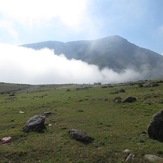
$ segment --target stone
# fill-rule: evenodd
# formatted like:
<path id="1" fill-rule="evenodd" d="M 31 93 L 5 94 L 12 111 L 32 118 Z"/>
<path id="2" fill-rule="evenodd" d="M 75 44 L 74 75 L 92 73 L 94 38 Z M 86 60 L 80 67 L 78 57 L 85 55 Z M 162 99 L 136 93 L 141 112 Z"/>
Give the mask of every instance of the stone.
<path id="1" fill-rule="evenodd" d="M 127 162 L 128 161 L 132 161 L 134 159 L 135 155 L 131 153 L 130 153 L 125 160 Z"/>
<path id="2" fill-rule="evenodd" d="M 150 154 L 146 154 L 144 157 L 145 159 L 152 163 L 163 163 L 163 158 L 159 157 L 155 155 Z"/>
<path id="3" fill-rule="evenodd" d="M 124 152 L 122 153 L 126 153 L 129 154 L 131 151 L 132 150 L 126 149 L 122 151 Z"/>
<path id="4" fill-rule="evenodd" d="M 70 130 L 69 131 L 69 136 L 73 139 L 78 140 L 76 141 L 80 141 L 86 144 L 89 143 L 90 143 L 95 139 L 91 137 L 88 135 L 88 134 L 77 129 L 72 129 Z"/>
<path id="5" fill-rule="evenodd" d="M 123 93 L 127 92 L 123 89 L 121 89 L 117 91 L 119 92 L 117 93 Z"/>
<path id="6" fill-rule="evenodd" d="M 153 139 L 157 140 L 161 142 L 163 142 L 163 110 L 161 111 L 155 115 L 154 115 L 152 120 L 148 127 L 147 132 L 149 137 Z"/>
<path id="7" fill-rule="evenodd" d="M 124 103 L 128 102 L 131 103 L 136 101 L 136 98 L 134 97 L 130 97 L 126 98 L 123 102 Z"/>
<path id="8" fill-rule="evenodd" d="M 122 98 L 120 97 L 115 97 L 113 101 L 115 102 L 113 103 L 121 103 L 122 102 Z"/>
<path id="9" fill-rule="evenodd" d="M 23 111 L 19 111 L 20 114 L 24 114 L 24 112 Z"/>
<path id="10" fill-rule="evenodd" d="M 154 103 L 149 100 L 146 100 L 142 103 L 145 104 L 152 105 Z"/>
<path id="11" fill-rule="evenodd" d="M 139 135 L 142 137 L 147 137 L 148 136 L 146 131 L 144 131 Z"/>
<path id="12" fill-rule="evenodd" d="M 40 132 L 44 130 L 46 128 L 44 123 L 45 121 L 45 116 L 37 115 L 36 115 L 32 117 L 25 123 L 27 124 L 23 127 L 23 131 L 28 133 L 29 132 L 35 131 Z"/>
<path id="13" fill-rule="evenodd" d="M 46 111 L 45 113 L 44 111 L 44 116 L 49 117 L 52 113 L 53 112 Z"/>

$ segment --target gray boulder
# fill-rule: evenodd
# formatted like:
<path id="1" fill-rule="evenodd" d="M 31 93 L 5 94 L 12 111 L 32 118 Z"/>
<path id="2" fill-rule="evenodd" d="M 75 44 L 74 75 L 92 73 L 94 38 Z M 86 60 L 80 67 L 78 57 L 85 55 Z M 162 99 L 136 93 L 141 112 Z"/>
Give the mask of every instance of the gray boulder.
<path id="1" fill-rule="evenodd" d="M 163 142 L 163 109 L 162 111 L 153 116 L 153 118 L 149 126 L 148 127 L 147 131 L 150 138 L 157 140 L 161 142 Z"/>
<path id="2" fill-rule="evenodd" d="M 77 129 L 73 129 L 69 130 L 69 136 L 73 139 L 78 140 L 76 141 L 80 141 L 86 144 L 90 143 L 95 139 L 91 137 L 88 135 L 88 134 Z"/>
<path id="3" fill-rule="evenodd" d="M 37 115 L 36 115 L 32 117 L 25 123 L 27 124 L 23 127 L 23 131 L 26 132 L 30 132 L 35 131 L 40 132 L 44 130 L 46 128 L 44 123 L 45 121 L 45 116 Z"/>

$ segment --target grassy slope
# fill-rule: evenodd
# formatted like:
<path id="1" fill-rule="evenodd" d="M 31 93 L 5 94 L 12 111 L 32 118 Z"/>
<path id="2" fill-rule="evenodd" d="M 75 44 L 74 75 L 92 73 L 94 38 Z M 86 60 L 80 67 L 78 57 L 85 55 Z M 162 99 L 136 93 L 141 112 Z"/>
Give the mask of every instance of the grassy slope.
<path id="1" fill-rule="evenodd" d="M 9 92 L 10 85 L 3 85 L 3 93 L 0 94 L 0 138 L 7 136 L 12 136 L 12 141 L 8 144 L 0 144 L 0 162 L 41 162 L 45 163 L 64 162 L 71 162 L 75 163 L 80 162 L 89 162 L 100 163 L 105 162 L 114 163 L 123 162 L 128 155 L 122 152 L 128 147 L 135 156 L 133 162 L 144 163 L 144 154 L 154 154 L 163 157 L 163 152 L 162 143 L 152 140 L 145 136 L 140 136 L 143 131 L 146 131 L 148 125 L 153 115 L 162 109 L 163 95 L 163 85 L 161 82 L 160 86 L 151 88 L 139 88 L 137 84 L 133 85 L 117 85 L 111 88 L 91 87 L 93 88 L 81 89 L 77 90 L 77 88 L 86 86 L 72 85 L 62 85 L 58 86 L 54 85 L 41 86 L 29 86 L 24 87 L 20 85 L 14 86 L 20 88 L 15 94 Z M 44 111 L 50 111 L 54 113 L 46 120 L 47 130 L 43 133 L 31 133 L 27 134 L 22 132 L 22 128 L 26 122 L 31 116 L 44 113 Z M 77 128 L 86 132 L 95 139 L 93 143 L 86 145 L 69 138 L 68 131 L 73 128 Z M 120 96 L 124 99 L 129 96 L 133 96 L 137 98 L 137 101 L 133 103 L 126 103 L 114 104 L 113 99 L 118 96 Z M 114 92 L 122 88 L 127 92 L 118 94 Z M 142 103 L 146 100 L 154 102 L 154 104 L 150 105 Z M 23 110 L 24 114 L 18 112 Z M 8 93 L 4 93 L 6 89 Z M 52 124 L 52 126 L 48 126 L 48 124 Z"/>

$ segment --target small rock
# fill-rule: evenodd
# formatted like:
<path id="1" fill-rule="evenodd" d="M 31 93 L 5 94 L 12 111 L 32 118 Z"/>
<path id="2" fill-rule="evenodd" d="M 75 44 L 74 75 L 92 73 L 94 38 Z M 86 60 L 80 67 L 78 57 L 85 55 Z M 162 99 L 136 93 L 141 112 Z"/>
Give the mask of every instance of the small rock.
<path id="1" fill-rule="evenodd" d="M 127 153 L 127 154 L 131 152 L 131 151 L 132 150 L 127 149 L 123 150 L 123 153 Z"/>
<path id="2" fill-rule="evenodd" d="M 109 88 L 105 85 L 100 88 Z"/>
<path id="3" fill-rule="evenodd" d="M 49 111 L 45 112 L 44 111 L 44 116 L 48 117 L 49 116 L 53 113 L 51 112 L 47 112 Z"/>
<path id="4" fill-rule="evenodd" d="M 130 97 L 126 98 L 123 102 L 124 103 L 128 102 L 131 103 L 136 101 L 136 98 L 134 97 Z"/>
<path id="5" fill-rule="evenodd" d="M 24 112 L 23 111 L 19 111 L 20 114 L 24 114 Z"/>
<path id="6" fill-rule="evenodd" d="M 123 89 L 121 89 L 117 91 L 119 92 L 117 93 L 123 93 L 127 92 Z"/>
<path id="7" fill-rule="evenodd" d="M 135 155 L 130 153 L 125 160 L 126 161 L 130 161 L 134 159 Z"/>
<path id="8" fill-rule="evenodd" d="M 80 141 L 87 144 L 88 143 L 90 143 L 95 139 L 89 136 L 88 135 L 88 134 L 77 129 L 71 129 L 70 131 L 69 129 L 69 134 L 71 138 L 76 140 L 79 141 Z"/>
<path id="9" fill-rule="evenodd" d="M 148 137 L 147 132 L 143 131 L 140 135 L 142 137 L 147 137 L 147 135 Z"/>
<path id="10" fill-rule="evenodd" d="M 159 157 L 155 155 L 150 154 L 146 154 L 144 157 L 145 159 L 152 163 L 163 163 L 163 158 Z"/>
<path id="11" fill-rule="evenodd" d="M 146 100 L 142 103 L 145 104 L 147 104 L 150 105 L 154 103 L 148 100 Z"/>
<path id="12" fill-rule="evenodd" d="M 122 98 L 120 97 L 115 97 L 114 102 L 115 103 L 121 103 Z"/>

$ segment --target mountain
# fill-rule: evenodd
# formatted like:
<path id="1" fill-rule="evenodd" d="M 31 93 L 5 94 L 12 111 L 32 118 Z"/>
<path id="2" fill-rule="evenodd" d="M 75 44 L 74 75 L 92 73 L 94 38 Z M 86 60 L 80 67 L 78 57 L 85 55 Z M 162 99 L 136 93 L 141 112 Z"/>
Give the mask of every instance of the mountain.
<path id="1" fill-rule="evenodd" d="M 51 41 L 22 45 L 22 46 L 30 48 L 37 49 L 48 48 L 54 50 L 54 53 L 58 55 L 63 54 L 69 59 L 75 58 L 73 59 L 81 60 L 90 64 L 98 65 L 100 69 L 106 68 L 106 67 L 120 73 L 125 71 L 127 69 L 131 69 L 143 74 L 145 78 L 151 78 L 153 79 L 158 78 L 162 78 L 163 76 L 163 71 L 162 73 L 163 65 L 163 56 L 159 54 L 148 49 L 142 48 L 134 44 L 119 36 L 111 36 L 107 37 L 95 40 L 87 40 L 67 42 L 66 43 L 57 41 Z"/>

